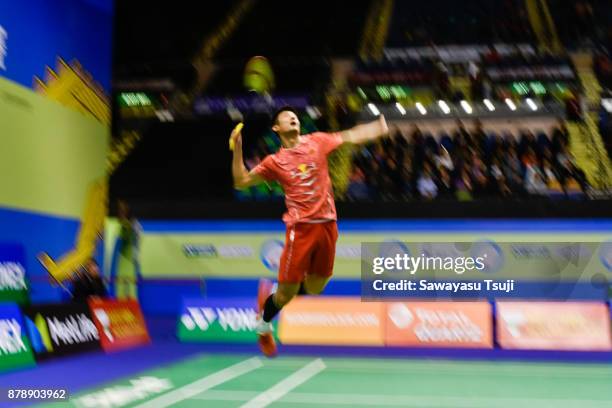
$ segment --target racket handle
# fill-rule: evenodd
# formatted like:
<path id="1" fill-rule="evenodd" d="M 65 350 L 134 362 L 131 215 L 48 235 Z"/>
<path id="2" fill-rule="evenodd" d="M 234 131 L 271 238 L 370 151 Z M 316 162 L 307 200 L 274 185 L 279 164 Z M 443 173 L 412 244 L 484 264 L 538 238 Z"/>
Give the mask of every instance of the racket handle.
<path id="1" fill-rule="evenodd" d="M 230 151 L 233 151 L 235 146 L 235 139 L 234 141 L 235 135 L 237 135 L 241 131 L 244 126 L 244 124 L 245 123 L 242 122 L 238 123 L 232 132 L 229 141 L 229 147 Z"/>

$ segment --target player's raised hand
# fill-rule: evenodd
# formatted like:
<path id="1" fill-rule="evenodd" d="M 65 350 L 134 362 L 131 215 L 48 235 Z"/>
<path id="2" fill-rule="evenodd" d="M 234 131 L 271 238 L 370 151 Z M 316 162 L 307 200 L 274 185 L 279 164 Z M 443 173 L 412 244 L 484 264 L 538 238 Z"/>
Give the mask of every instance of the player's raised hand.
<path id="1" fill-rule="evenodd" d="M 234 149 L 232 149 L 232 150 L 236 149 L 241 152 L 242 150 L 242 136 L 241 132 L 238 132 L 234 137 Z"/>
<path id="2" fill-rule="evenodd" d="M 230 136 L 229 143 L 229 147 L 230 151 L 234 151 L 235 148 L 239 149 L 239 151 L 242 151 L 242 138 L 241 131 L 244 125 L 241 121 L 233 130 Z"/>

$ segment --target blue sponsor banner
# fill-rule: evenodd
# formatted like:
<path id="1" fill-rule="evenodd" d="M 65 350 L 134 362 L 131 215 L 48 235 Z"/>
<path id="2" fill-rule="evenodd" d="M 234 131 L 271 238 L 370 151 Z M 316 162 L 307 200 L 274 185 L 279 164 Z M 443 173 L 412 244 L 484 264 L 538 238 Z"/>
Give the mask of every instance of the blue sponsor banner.
<path id="1" fill-rule="evenodd" d="M 0 242 L 0 302 L 15 302 L 20 304 L 24 304 L 28 302 L 28 286 L 26 277 L 25 256 L 25 249 L 20 243 Z"/>
<path id="2" fill-rule="evenodd" d="M 73 247 L 76 234 L 80 225 L 80 221 L 64 217 L 47 215 L 25 211 L 0 207 L 0 243 L 19 242 L 25 249 L 25 256 L 26 274 L 28 278 L 29 300 L 35 303 L 49 303 L 60 302 L 65 294 L 60 287 L 49 286 L 49 275 L 47 271 L 37 259 L 36 255 L 41 252 L 47 252 L 52 258 L 58 258 Z"/>
<path id="3" fill-rule="evenodd" d="M 34 76 L 45 77 L 45 65 L 55 69 L 57 57 L 69 62 L 75 60 L 110 94 L 111 53 L 112 49 L 112 20 L 113 4 L 112 0 L 24 0 L 20 1 L 0 1 L 0 74 L 26 87 L 32 87 Z"/>
<path id="4" fill-rule="evenodd" d="M 6 371 L 14 368 L 34 365 L 35 363 L 31 347 L 26 334 L 21 313 L 17 305 L 13 303 L 0 303 L 0 372 Z"/>

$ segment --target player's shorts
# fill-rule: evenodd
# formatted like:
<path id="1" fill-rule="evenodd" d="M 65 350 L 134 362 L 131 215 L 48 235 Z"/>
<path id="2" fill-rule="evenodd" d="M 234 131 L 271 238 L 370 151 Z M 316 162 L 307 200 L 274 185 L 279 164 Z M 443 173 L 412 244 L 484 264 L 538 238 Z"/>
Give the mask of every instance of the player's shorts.
<path id="1" fill-rule="evenodd" d="M 280 261 L 278 281 L 282 283 L 301 283 L 309 273 L 322 277 L 331 277 L 333 270 L 336 244 L 338 233 L 336 221 L 329 221 L 320 223 L 299 223 L 287 228 L 285 246 Z"/>

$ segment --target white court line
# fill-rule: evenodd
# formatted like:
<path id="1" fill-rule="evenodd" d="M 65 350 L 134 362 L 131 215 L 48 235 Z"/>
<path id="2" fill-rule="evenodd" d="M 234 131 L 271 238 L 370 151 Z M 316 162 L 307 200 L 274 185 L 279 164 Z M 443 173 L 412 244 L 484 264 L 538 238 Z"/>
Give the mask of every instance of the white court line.
<path id="1" fill-rule="evenodd" d="M 595 364 L 586 366 L 583 364 L 577 364 L 573 365 L 554 363 L 536 363 L 528 361 L 524 361 L 520 363 L 512 362 L 501 362 L 497 361 L 493 364 L 489 361 L 476 361 L 478 362 L 464 360 L 454 361 L 413 359 L 409 358 L 398 360 L 361 359 L 361 360 L 337 358 L 338 359 L 327 359 L 328 363 L 336 367 L 341 366 L 351 368 L 358 367 L 370 369 L 371 368 L 382 368 L 386 369 L 406 365 L 404 362 L 417 369 L 425 368 L 446 369 L 462 369 L 471 371 L 476 370 L 484 372 L 489 372 L 493 366 L 495 371 L 499 368 L 511 370 L 527 368 L 531 369 L 546 370 L 566 370 L 563 372 L 583 372 L 587 373 L 596 372 L 609 375 L 612 375 L 612 367 L 607 365 Z"/>
<path id="2" fill-rule="evenodd" d="M 326 359 L 327 371 L 342 372 L 348 372 L 363 371 L 368 373 L 421 374 L 441 375 L 445 374 L 461 376 L 478 376 L 487 375 L 503 377 L 517 377 L 521 378 L 532 377 L 560 378 L 597 379 L 608 379 L 612 377 L 612 369 L 608 367 L 572 367 L 562 368 L 563 371 L 551 371 L 555 366 L 542 367 L 535 365 L 514 365 L 510 366 L 500 365 L 493 367 L 476 367 L 464 366 L 460 363 L 456 364 L 433 361 L 425 363 L 411 360 L 389 362 L 371 361 L 336 361 L 332 359 Z M 304 362 L 300 360 L 278 360 L 265 365 L 267 370 L 294 368 L 296 364 Z"/>
<path id="3" fill-rule="evenodd" d="M 321 358 L 319 358 L 306 365 L 286 378 L 252 399 L 240 407 L 243 408 L 261 408 L 265 407 L 289 393 L 293 389 L 302 384 L 325 369 L 326 367 Z"/>
<path id="4" fill-rule="evenodd" d="M 471 372 L 476 371 L 487 373 L 494 371 L 505 370 L 512 371 L 526 368 L 530 371 L 537 370 L 544 372 L 548 375 L 550 370 L 589 375 L 592 374 L 612 376 L 612 366 L 605 364 L 590 363 L 586 365 L 581 363 L 573 364 L 567 364 L 555 362 L 549 362 L 543 363 L 527 361 L 518 362 L 495 362 L 479 360 L 475 361 L 463 360 L 455 361 L 415 358 L 401 358 L 401 360 L 395 360 L 371 358 L 359 359 L 333 357 L 325 359 L 329 369 L 338 368 L 359 369 L 369 370 L 374 369 L 399 369 L 420 370 L 424 369 L 457 371 L 462 370 Z M 305 358 L 289 358 L 271 361 L 270 364 L 266 364 L 266 368 L 286 367 L 291 368 L 292 365 L 303 363 Z"/>
<path id="5" fill-rule="evenodd" d="M 211 374 L 196 381 L 162 395 L 137 406 L 134 408 L 163 408 L 194 396 L 212 388 L 263 366 L 263 364 L 259 358 L 253 357 Z"/>
<path id="6" fill-rule="evenodd" d="M 439 408 L 480 408 L 503 407 L 514 408 L 518 406 L 536 406 L 540 408 L 609 408 L 612 403 L 608 400 L 578 399 L 565 399 L 531 398 L 477 397 L 443 396 L 364 394 L 307 393 L 297 393 L 293 392 L 283 397 L 283 403 L 318 405 L 348 405 L 378 407 L 386 406 L 391 407 L 423 406 Z M 209 390 L 205 393 L 194 398 L 203 401 L 244 401 L 258 396 L 258 391 Z"/>

